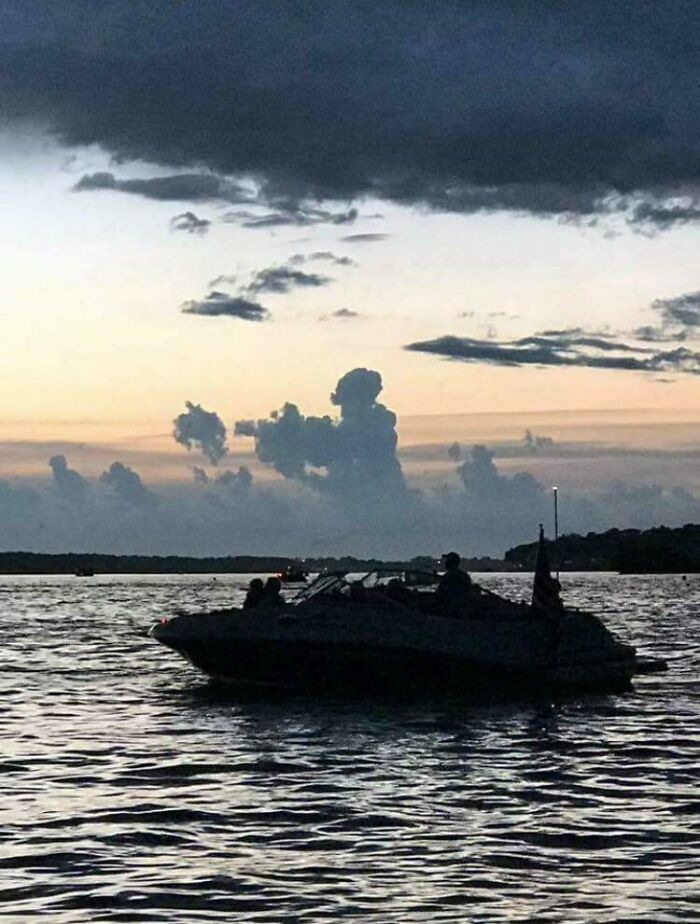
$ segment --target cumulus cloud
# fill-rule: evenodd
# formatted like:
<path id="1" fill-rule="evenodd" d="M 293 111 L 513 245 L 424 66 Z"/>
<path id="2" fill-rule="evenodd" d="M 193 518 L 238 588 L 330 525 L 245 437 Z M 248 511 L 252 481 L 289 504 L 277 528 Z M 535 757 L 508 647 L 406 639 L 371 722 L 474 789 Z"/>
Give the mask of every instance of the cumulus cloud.
<path id="1" fill-rule="evenodd" d="M 178 230 L 193 234 L 204 235 L 208 232 L 211 225 L 211 221 L 207 219 L 201 219 L 193 211 L 186 211 L 173 217 L 170 221 L 170 226 L 172 230 Z"/>
<path id="2" fill-rule="evenodd" d="M 214 484 L 225 488 L 229 490 L 239 491 L 246 491 L 250 489 L 253 483 L 253 476 L 250 470 L 247 466 L 241 465 L 237 471 L 226 470 L 217 474 L 214 479 Z"/>
<path id="3" fill-rule="evenodd" d="M 527 428 L 523 438 L 523 445 L 527 452 L 537 453 L 542 451 L 551 449 L 554 445 L 554 439 L 548 436 L 537 435 Z"/>
<path id="4" fill-rule="evenodd" d="M 510 341 L 484 340 L 468 337 L 444 336 L 430 340 L 411 343 L 406 346 L 408 350 L 427 353 L 455 360 L 504 366 L 577 367 L 657 373 L 677 373 L 700 374 L 700 353 L 678 346 L 665 350 L 660 350 L 628 343 L 618 337 L 581 334 L 579 330 L 564 331 L 548 331 Z"/>
<path id="5" fill-rule="evenodd" d="M 115 495 L 124 502 L 135 507 L 152 507 L 157 501 L 156 495 L 144 486 L 137 472 L 115 460 L 108 469 L 100 475 L 100 482 L 112 489 Z"/>
<path id="6" fill-rule="evenodd" d="M 235 426 L 236 436 L 254 436 L 256 454 L 261 462 L 269 464 L 285 478 L 297 480 L 314 489 L 341 496 L 370 497 L 396 495 L 406 490 L 397 454 L 396 416 L 377 400 L 382 388 L 381 375 L 374 371 L 358 367 L 342 376 L 330 398 L 332 404 L 340 408 L 340 418 L 337 422 L 329 417 L 304 416 L 296 405 L 288 402 L 267 420 L 238 421 Z"/>
<path id="7" fill-rule="evenodd" d="M 461 447 L 459 443 L 455 441 L 448 447 L 447 452 L 448 458 L 455 462 L 461 461 L 462 455 L 462 451 Z"/>
<path id="8" fill-rule="evenodd" d="M 208 293 L 202 300 L 189 300 L 183 303 L 181 309 L 182 313 L 209 317 L 224 316 L 250 321 L 263 321 L 269 319 L 269 313 L 267 309 L 257 302 L 242 296 L 228 294 L 220 291 L 215 290 Z"/>
<path id="9" fill-rule="evenodd" d="M 187 401 L 186 406 L 187 410 L 176 417 L 173 422 L 173 436 L 176 442 L 186 447 L 188 451 L 199 449 L 211 463 L 216 465 L 228 452 L 226 441 L 226 429 L 221 419 L 216 412 L 206 410 L 200 405 Z"/>
<path id="10" fill-rule="evenodd" d="M 71 502 L 80 502 L 84 500 L 87 486 L 87 482 L 76 470 L 70 469 L 65 456 L 60 453 L 51 457 L 48 464 L 51 469 L 55 487 L 61 496 Z"/>

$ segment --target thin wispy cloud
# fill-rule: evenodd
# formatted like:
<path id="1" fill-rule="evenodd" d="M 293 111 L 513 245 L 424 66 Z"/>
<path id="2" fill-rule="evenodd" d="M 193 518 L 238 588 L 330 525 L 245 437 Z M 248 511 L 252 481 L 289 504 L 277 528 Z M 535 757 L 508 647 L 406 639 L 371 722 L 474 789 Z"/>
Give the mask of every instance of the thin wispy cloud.
<path id="1" fill-rule="evenodd" d="M 99 172 L 85 175 L 72 187 L 75 192 L 113 191 L 131 194 L 158 201 L 189 201 L 193 202 L 221 200 L 231 202 L 250 202 L 251 194 L 248 189 L 226 178 L 206 173 L 186 173 L 160 177 L 120 179 L 110 172 Z"/>
<path id="2" fill-rule="evenodd" d="M 388 239 L 391 235 L 387 233 L 373 232 L 367 232 L 365 233 L 357 233 L 343 236 L 339 240 L 352 244 L 357 244 L 378 242 Z"/>
<path id="3" fill-rule="evenodd" d="M 324 321 L 336 319 L 343 321 L 347 321 L 360 319 L 363 316 L 359 312 L 346 308 L 342 308 L 327 314 L 324 314 L 319 317 L 319 321 Z"/>
<path id="4" fill-rule="evenodd" d="M 171 218 L 170 223 L 171 230 L 176 231 L 184 231 L 190 234 L 196 234 L 202 236 L 208 233 L 212 223 L 210 220 L 199 218 L 193 211 L 186 211 Z"/>
<path id="5" fill-rule="evenodd" d="M 700 353 L 681 347 L 665 350 L 654 350 L 613 338 L 608 339 L 553 331 L 509 341 L 485 340 L 467 337 L 444 336 L 408 344 L 406 350 L 426 353 L 457 361 L 514 367 L 572 367 L 655 373 L 675 373 L 700 374 Z"/>
<path id="6" fill-rule="evenodd" d="M 181 311 L 185 314 L 208 317 L 228 317 L 242 320 L 259 322 L 269 319 L 269 311 L 259 303 L 241 296 L 228 294 L 220 291 L 214 290 L 200 300 L 189 300 L 183 303 Z"/>
<path id="7" fill-rule="evenodd" d="M 333 280 L 329 277 L 316 273 L 311 273 L 285 265 L 279 265 L 265 268 L 254 273 L 250 282 L 242 288 L 244 292 L 256 294 L 261 292 L 279 294 L 286 294 L 296 288 L 319 288 L 327 285 Z"/>

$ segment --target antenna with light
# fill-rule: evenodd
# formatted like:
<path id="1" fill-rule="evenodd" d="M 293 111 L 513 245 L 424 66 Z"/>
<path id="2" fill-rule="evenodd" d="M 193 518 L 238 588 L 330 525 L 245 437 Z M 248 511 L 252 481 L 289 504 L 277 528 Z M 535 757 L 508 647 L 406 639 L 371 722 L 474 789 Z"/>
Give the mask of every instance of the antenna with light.
<path id="1" fill-rule="evenodd" d="M 557 581 L 559 578 L 559 566 L 558 543 L 558 487 L 554 485 L 552 489 L 553 495 L 554 519 L 554 549 L 556 565 L 556 573 Z"/>

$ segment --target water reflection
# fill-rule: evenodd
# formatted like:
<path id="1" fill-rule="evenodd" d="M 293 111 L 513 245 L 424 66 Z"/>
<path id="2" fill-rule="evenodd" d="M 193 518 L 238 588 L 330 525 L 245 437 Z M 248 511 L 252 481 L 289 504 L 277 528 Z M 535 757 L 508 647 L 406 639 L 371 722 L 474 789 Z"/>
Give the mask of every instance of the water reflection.
<path id="1" fill-rule="evenodd" d="M 622 636 L 672 661 L 670 675 L 642 678 L 630 695 L 561 700 L 477 703 L 451 700 L 315 701 L 304 697 L 232 696 L 206 684 L 188 665 L 142 636 L 145 626 L 172 608 L 231 603 L 246 582 L 173 578 L 3 580 L 0 586 L 3 627 L 0 684 L 0 769 L 5 797 L 0 803 L 3 910 L 19 921 L 43 914 L 51 922 L 102 921 L 326 920 L 399 921 L 693 921 L 700 855 L 698 641 L 693 627 L 700 609 L 700 582 L 692 578 L 679 596 L 677 579 L 586 576 L 567 579 L 567 595 L 581 605 L 590 600 Z M 489 577 L 497 589 L 523 596 L 521 577 Z"/>

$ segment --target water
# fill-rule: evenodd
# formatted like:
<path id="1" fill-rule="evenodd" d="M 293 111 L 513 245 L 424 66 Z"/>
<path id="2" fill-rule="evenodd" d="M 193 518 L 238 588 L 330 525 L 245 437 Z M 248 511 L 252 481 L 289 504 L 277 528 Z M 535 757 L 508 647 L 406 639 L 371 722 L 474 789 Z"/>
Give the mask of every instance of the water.
<path id="1" fill-rule="evenodd" d="M 564 576 L 567 600 L 609 612 L 608 625 L 645 651 L 669 658 L 670 673 L 638 679 L 633 693 L 565 701 L 494 704 L 233 699 L 216 694 L 186 663 L 144 636 L 145 627 L 174 608 L 223 604 L 240 597 L 243 579 L 182 576 L 0 578 L 0 868 L 0 919 L 21 922 L 41 917 L 50 922 L 336 921 L 633 922 L 700 921 L 700 577 Z M 518 598 L 528 592 L 521 575 L 493 576 L 482 582 Z"/>

